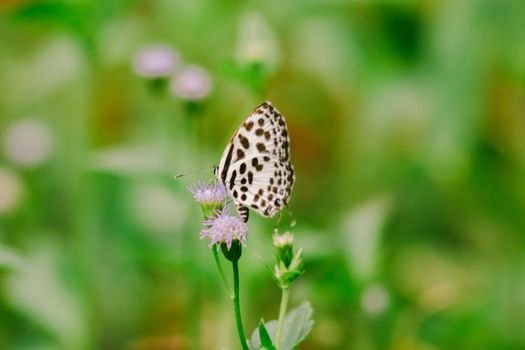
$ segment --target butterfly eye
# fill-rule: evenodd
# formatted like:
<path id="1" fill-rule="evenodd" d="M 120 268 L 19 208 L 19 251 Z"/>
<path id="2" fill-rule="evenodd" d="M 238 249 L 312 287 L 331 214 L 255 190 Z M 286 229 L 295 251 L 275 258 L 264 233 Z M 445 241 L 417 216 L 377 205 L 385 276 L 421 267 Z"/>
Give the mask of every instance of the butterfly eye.
<path id="1" fill-rule="evenodd" d="M 217 171 L 218 167 L 217 166 L 213 166 L 213 174 L 216 175 L 217 175 Z"/>

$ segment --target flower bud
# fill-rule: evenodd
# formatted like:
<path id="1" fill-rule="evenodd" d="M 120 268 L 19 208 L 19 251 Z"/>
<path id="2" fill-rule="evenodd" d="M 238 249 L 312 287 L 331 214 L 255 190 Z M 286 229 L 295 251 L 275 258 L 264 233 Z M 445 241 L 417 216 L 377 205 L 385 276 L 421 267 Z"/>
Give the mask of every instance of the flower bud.
<path id="1" fill-rule="evenodd" d="M 293 256 L 293 235 L 288 232 L 286 232 L 282 235 L 275 234 L 273 237 L 273 242 L 275 249 L 275 254 L 277 262 L 278 263 L 282 261 L 284 263 L 285 267 L 289 266 L 292 260 Z"/>
<path id="2" fill-rule="evenodd" d="M 274 234 L 273 241 L 275 251 L 276 263 L 274 267 L 274 275 L 278 283 L 281 288 L 288 288 L 296 279 L 300 277 L 303 272 L 302 263 L 302 248 L 298 250 L 296 254 L 293 253 L 293 234 L 286 232 L 282 235 Z"/>

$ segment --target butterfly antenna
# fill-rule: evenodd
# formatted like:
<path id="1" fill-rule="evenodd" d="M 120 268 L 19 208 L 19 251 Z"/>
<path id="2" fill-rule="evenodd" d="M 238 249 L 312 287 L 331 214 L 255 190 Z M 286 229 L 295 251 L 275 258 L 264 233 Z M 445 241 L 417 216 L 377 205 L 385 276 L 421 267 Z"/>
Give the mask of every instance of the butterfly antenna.
<path id="1" fill-rule="evenodd" d="M 174 179 L 178 179 L 185 176 L 198 172 L 204 170 L 211 168 L 209 167 L 204 167 L 200 168 L 194 169 L 193 170 L 186 172 L 178 174 L 175 177 L 174 175 Z"/>

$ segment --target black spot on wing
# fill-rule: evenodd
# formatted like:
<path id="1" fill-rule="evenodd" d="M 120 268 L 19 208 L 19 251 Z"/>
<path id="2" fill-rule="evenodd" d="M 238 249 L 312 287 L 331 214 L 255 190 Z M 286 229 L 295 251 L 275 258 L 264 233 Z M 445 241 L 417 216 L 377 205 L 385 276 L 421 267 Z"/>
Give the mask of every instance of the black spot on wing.
<path id="1" fill-rule="evenodd" d="M 225 182 L 228 170 L 232 159 L 233 145 L 234 144 L 230 144 L 226 159 L 221 174 L 221 178 L 223 183 L 225 184 Z"/>
<path id="2" fill-rule="evenodd" d="M 237 175 L 237 171 L 235 170 L 233 170 L 232 174 L 229 180 L 229 189 L 232 190 L 234 186 L 236 177 Z"/>
<path id="3" fill-rule="evenodd" d="M 242 145 L 245 149 L 248 149 L 250 145 L 248 138 L 240 134 L 239 133 L 239 138 Z"/>
<path id="4" fill-rule="evenodd" d="M 237 155 L 237 159 L 241 159 L 244 158 L 245 154 L 244 151 L 243 151 L 239 148 L 236 153 Z"/>

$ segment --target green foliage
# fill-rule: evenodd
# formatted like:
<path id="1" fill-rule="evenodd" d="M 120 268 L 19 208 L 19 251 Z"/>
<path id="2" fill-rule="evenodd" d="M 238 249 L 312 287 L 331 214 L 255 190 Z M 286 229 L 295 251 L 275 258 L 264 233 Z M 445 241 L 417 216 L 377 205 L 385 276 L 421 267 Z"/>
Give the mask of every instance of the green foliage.
<path id="1" fill-rule="evenodd" d="M 297 348 L 300 343 L 308 334 L 311 330 L 314 322 L 312 319 L 313 310 L 309 302 L 305 302 L 288 313 L 285 318 L 282 337 L 280 350 L 292 350 Z M 276 337 L 277 329 L 277 320 L 273 320 L 263 324 L 262 321 L 257 329 L 254 330 L 251 337 L 251 350 L 266 349 L 272 349 Z"/>
<path id="2" fill-rule="evenodd" d="M 263 349 L 272 350 L 276 350 L 275 345 L 274 345 L 270 336 L 266 328 L 263 320 L 261 320 L 259 326 L 259 330 L 260 348 Z"/>
<path id="3" fill-rule="evenodd" d="M 295 282 L 292 300 L 309 299 L 316 310 L 316 325 L 299 349 L 313 349 L 525 349 L 525 182 L 525 106 L 525 0 L 445 1 L 233 1 L 19 0 L 0 3 L 0 349 L 144 349 L 173 347 L 194 350 L 238 349 L 238 339 L 228 323 L 231 309 L 206 241 L 199 241 L 200 213 L 186 188 L 198 180 L 209 180 L 227 141 L 253 107 L 267 98 L 283 113 L 289 125 L 291 157 L 298 178 L 289 204 L 297 223 L 293 230 L 296 247 L 304 247 L 304 275 Z M 260 261 L 272 262 L 271 236 L 276 222 L 251 214 L 249 238 L 242 250 L 242 306 L 245 326 L 273 316 L 279 306 L 276 289 Z M 179 68 L 197 64 L 207 70 L 214 85 L 208 98 L 190 102 L 172 94 L 170 76 L 159 80 L 140 77 L 133 68 L 138 53 L 154 43 L 170 47 L 182 57 Z M 204 167 L 209 168 L 173 181 L 173 175 Z M 299 275 L 281 268 L 283 280 L 291 281 Z M 279 230 L 288 230 L 289 216 L 283 212 Z M 273 321 L 265 324 L 270 337 L 276 333 Z"/>

